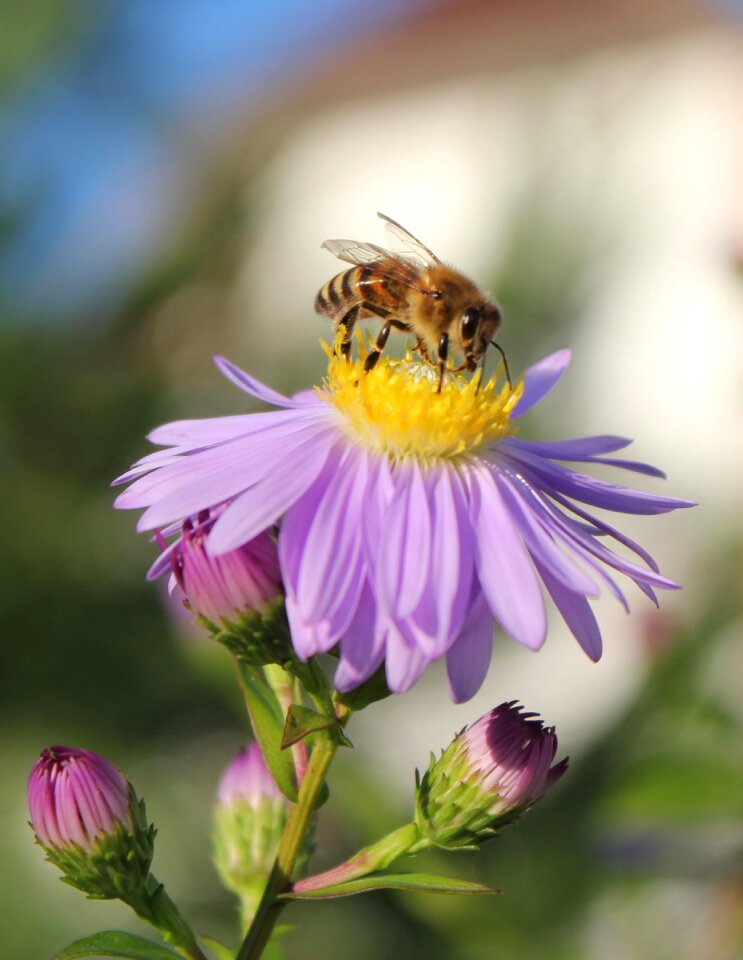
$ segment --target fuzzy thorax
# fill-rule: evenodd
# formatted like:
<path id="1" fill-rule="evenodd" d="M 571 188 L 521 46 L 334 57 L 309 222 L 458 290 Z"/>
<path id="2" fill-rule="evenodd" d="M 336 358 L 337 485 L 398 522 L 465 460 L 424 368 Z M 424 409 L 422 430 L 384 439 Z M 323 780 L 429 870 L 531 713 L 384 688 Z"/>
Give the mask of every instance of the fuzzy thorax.
<path id="1" fill-rule="evenodd" d="M 355 439 L 395 460 L 411 457 L 421 460 L 452 459 L 464 457 L 515 433 L 517 427 L 510 417 L 523 393 L 523 377 L 512 386 L 505 380 L 497 386 L 502 367 L 488 381 L 481 384 L 479 373 L 470 379 L 459 373 L 448 372 L 438 393 L 438 368 L 430 364 L 414 360 L 410 354 L 403 360 L 381 358 L 370 372 L 363 369 L 368 348 L 361 342 L 359 359 L 350 361 L 329 351 L 328 372 L 320 395 L 340 412 L 343 429 Z"/>

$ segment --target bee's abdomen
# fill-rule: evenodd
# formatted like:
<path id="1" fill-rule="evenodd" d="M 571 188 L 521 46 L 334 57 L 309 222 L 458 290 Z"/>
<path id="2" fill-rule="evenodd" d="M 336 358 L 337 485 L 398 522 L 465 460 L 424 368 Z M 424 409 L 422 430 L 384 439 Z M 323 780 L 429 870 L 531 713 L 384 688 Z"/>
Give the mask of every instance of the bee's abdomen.
<path id="1" fill-rule="evenodd" d="M 338 274 L 325 283 L 316 296 L 315 309 L 317 313 L 336 319 L 355 303 L 362 299 L 358 292 L 359 279 L 358 275 L 367 268 L 354 267 Z"/>

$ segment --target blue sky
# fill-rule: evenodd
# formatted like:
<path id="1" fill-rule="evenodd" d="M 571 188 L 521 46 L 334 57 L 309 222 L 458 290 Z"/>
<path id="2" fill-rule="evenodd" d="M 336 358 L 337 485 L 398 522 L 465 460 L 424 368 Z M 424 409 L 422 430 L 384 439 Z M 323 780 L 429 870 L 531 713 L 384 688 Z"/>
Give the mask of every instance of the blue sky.
<path id="1" fill-rule="evenodd" d="M 0 260 L 0 288 L 12 311 L 43 323 L 64 320 L 76 311 L 88 311 L 114 304 L 165 238 L 171 206 L 179 201 L 175 187 L 184 168 L 190 124 L 204 123 L 211 104 L 216 134 L 234 106 L 242 109 L 273 86 L 287 83 L 307 64 L 347 36 L 356 36 L 362 25 L 379 23 L 403 15 L 409 3 L 379 0 L 372 4 L 355 0 L 160 0 L 128 0 L 91 9 L 97 18 L 84 21 L 81 42 L 61 45 L 58 53 L 26 76 L 0 114 L 0 131 L 4 152 L 4 181 L 0 186 L 0 213 L 4 220 L 19 218 Z"/>

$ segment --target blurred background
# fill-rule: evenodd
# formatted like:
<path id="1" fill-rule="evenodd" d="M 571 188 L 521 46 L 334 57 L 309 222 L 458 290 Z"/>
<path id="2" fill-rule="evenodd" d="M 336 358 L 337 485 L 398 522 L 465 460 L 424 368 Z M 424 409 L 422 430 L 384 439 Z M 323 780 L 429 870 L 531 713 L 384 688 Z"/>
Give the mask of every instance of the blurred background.
<path id="1" fill-rule="evenodd" d="M 491 900 L 383 894 L 291 909 L 287 958 L 418 958 L 455 960 L 732 960 L 743 955 L 743 601 L 743 333 L 743 81 L 742 6 L 734 0 L 376 0 L 276 0 L 271 4 L 214 0 L 38 0 L 33 4 L 4 4 L 0 45 L 0 245 L 0 514 L 6 560 L 1 584 L 0 891 L 3 955 L 14 960 L 42 960 L 74 938 L 109 926 L 146 932 L 119 904 L 87 902 L 45 865 L 26 825 L 25 776 L 42 747 L 58 742 L 89 747 L 112 758 L 134 781 L 160 831 L 154 869 L 198 928 L 234 940 L 232 905 L 210 866 L 208 825 L 216 780 L 247 732 L 224 657 L 168 610 L 162 590 L 143 581 L 154 546 L 134 533 L 135 516 L 112 511 L 109 481 L 146 451 L 145 432 L 162 421 L 258 409 L 219 378 L 210 356 L 223 353 L 277 389 L 292 391 L 318 381 L 325 363 L 317 340 L 329 332 L 311 308 L 316 290 L 339 266 L 319 245 L 328 236 L 383 242 L 377 209 L 390 214 L 498 297 L 506 318 L 500 338 L 516 371 L 567 343 L 574 363 L 544 414 L 532 414 L 525 429 L 531 437 L 610 432 L 636 437 L 633 454 L 669 471 L 648 488 L 699 501 L 696 510 L 623 524 L 685 589 L 663 597 L 660 612 L 638 593 L 630 619 L 610 599 L 598 601 L 606 653 L 594 666 L 557 622 L 538 656 L 497 636 L 493 666 L 482 692 L 469 705 L 448 704 L 444 671 L 434 669 L 409 693 L 368 709 L 349 730 L 357 749 L 339 758 L 320 825 L 318 870 L 409 818 L 414 772 L 460 728 L 503 699 L 519 698 L 556 726 L 572 771 L 530 817 L 478 854 L 420 864 L 500 886 L 504 896 Z"/>

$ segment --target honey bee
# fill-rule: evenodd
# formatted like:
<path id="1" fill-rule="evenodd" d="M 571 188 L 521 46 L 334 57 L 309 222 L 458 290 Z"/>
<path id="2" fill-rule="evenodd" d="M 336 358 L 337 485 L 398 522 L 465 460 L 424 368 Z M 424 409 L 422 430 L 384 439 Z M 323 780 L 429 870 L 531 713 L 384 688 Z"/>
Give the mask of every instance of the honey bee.
<path id="1" fill-rule="evenodd" d="M 416 338 L 416 349 L 425 360 L 432 362 L 435 355 L 439 371 L 438 389 L 440 393 L 451 347 L 456 347 L 464 360 L 454 371 L 475 371 L 479 362 L 483 363 L 488 346 L 493 345 L 501 354 L 507 379 L 510 384 L 510 375 L 504 351 L 492 338 L 501 324 L 501 313 L 497 305 L 463 274 L 445 264 L 427 247 L 390 217 L 378 212 L 389 234 L 405 248 L 406 253 L 394 253 L 374 244 L 342 239 L 325 240 L 322 246 L 343 261 L 355 265 L 332 277 L 318 292 L 315 302 L 316 312 L 329 318 L 343 331 L 341 351 L 346 360 L 350 358 L 353 329 L 356 321 L 377 316 L 384 321 L 373 349 L 364 361 L 366 372 L 374 367 L 386 345 L 392 328 L 409 333 Z"/>

